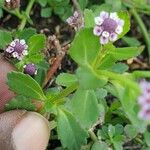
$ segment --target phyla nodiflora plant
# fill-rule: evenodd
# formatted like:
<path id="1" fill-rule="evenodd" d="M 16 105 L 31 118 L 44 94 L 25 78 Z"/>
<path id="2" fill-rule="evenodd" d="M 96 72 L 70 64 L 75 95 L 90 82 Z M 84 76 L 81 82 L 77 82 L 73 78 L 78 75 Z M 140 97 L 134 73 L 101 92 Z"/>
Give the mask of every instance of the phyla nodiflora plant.
<path id="1" fill-rule="evenodd" d="M 20 96 L 25 98 L 24 102 L 30 99 L 39 100 L 42 104 L 42 108 L 41 113 L 49 113 L 54 114 L 54 121 L 57 122 L 56 128 L 58 136 L 64 148 L 78 150 L 82 145 L 87 143 L 87 139 L 89 136 L 89 131 L 95 128 L 95 124 L 99 121 L 103 125 L 107 119 L 107 115 L 110 110 L 107 104 L 106 99 L 108 93 L 114 96 L 117 103 L 117 110 L 121 110 L 124 117 L 124 123 L 130 122 L 138 132 L 144 132 L 147 125 L 147 121 L 142 121 L 138 114 L 139 114 L 138 96 L 142 93 L 139 84 L 139 79 L 145 77 L 150 77 L 149 72 L 145 71 L 134 71 L 130 73 L 128 71 L 128 66 L 124 62 L 129 59 L 137 56 L 143 51 L 143 46 L 139 47 L 123 47 L 119 48 L 112 44 L 117 40 L 121 39 L 130 29 L 130 18 L 128 12 L 110 12 L 102 11 L 97 13 L 90 10 L 85 10 L 83 14 L 73 13 L 75 14 L 66 21 L 75 28 L 78 29 L 74 39 L 69 50 L 69 54 L 74 61 L 78 64 L 78 67 L 74 74 L 68 73 L 60 73 L 56 79 L 57 86 L 62 86 L 61 90 L 56 87 L 54 88 L 43 89 L 41 82 L 45 76 L 45 72 L 41 72 L 46 70 L 40 62 L 44 60 L 44 57 L 39 57 L 42 55 L 41 50 L 44 49 L 46 40 L 44 35 L 34 33 L 28 38 L 26 42 L 22 40 L 15 40 L 7 45 L 6 52 L 18 61 L 16 65 L 18 67 L 19 71 L 8 73 L 8 84 L 11 90 L 17 94 L 15 101 L 19 100 Z M 10 103 L 10 105 L 14 105 L 14 103 Z M 25 108 L 22 104 L 21 108 Z M 66 134 L 67 131 L 70 134 Z"/>

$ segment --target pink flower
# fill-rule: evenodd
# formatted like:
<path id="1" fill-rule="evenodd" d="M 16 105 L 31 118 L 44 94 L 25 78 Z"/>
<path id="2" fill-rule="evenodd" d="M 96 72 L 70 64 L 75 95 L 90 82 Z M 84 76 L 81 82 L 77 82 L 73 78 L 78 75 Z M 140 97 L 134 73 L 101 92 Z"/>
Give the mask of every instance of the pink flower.
<path id="1" fill-rule="evenodd" d="M 12 57 L 18 59 L 18 60 L 22 60 L 24 56 L 28 54 L 28 50 L 27 52 L 28 46 L 26 44 L 25 40 L 21 39 L 22 40 L 16 39 L 10 43 L 6 49 L 5 52 L 9 53 Z"/>
<path id="2" fill-rule="evenodd" d="M 100 38 L 100 43 L 103 44 L 107 44 L 109 41 L 112 42 L 116 41 L 118 37 L 118 35 L 122 33 L 123 32 L 124 20 L 120 19 L 117 14 L 118 13 L 110 13 L 103 11 L 102 11 L 99 16 L 95 17 L 95 23 L 96 25 L 93 30 L 94 35 L 99 36 Z"/>
<path id="3" fill-rule="evenodd" d="M 37 70 L 35 64 L 31 63 L 24 66 L 24 72 L 25 74 L 29 74 L 29 75 L 33 76 L 37 74 Z"/>
<path id="4" fill-rule="evenodd" d="M 144 120 L 150 120 L 150 83 L 144 80 L 145 81 L 141 81 L 140 83 L 141 91 L 142 92 L 140 97 L 138 98 L 138 102 L 140 106 L 140 110 L 138 115 L 139 117 L 140 118 Z"/>
<path id="5" fill-rule="evenodd" d="M 71 15 L 66 21 L 69 25 L 76 29 L 76 30 L 81 28 L 84 27 L 84 20 L 81 14 L 77 11 L 75 11 L 72 17 Z"/>

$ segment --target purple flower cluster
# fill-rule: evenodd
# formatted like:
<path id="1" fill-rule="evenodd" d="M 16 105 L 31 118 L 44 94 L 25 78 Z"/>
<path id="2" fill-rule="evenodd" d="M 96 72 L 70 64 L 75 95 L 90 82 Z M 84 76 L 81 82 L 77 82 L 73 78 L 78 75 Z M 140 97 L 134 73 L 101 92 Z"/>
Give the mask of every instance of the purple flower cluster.
<path id="1" fill-rule="evenodd" d="M 29 75 L 33 76 L 37 74 L 37 70 L 35 64 L 31 63 L 24 66 L 24 72 L 25 74 L 29 74 Z"/>
<path id="2" fill-rule="evenodd" d="M 23 40 L 16 39 L 10 43 L 6 49 L 5 52 L 9 53 L 12 57 L 18 59 L 18 60 L 22 60 L 24 56 L 28 54 L 27 48 L 28 50 L 28 46 L 25 41 L 26 40 L 21 39 Z"/>
<path id="3" fill-rule="evenodd" d="M 138 102 L 140 106 L 141 109 L 140 110 L 139 115 L 138 113 L 139 117 L 140 118 L 144 120 L 150 120 L 150 82 L 144 81 L 142 81 L 141 80 L 140 85 L 142 91 L 142 95 L 138 98 Z"/>
<path id="4" fill-rule="evenodd" d="M 96 26 L 95 26 L 93 31 L 94 35 L 99 36 L 100 38 L 100 43 L 103 44 L 107 44 L 109 41 L 112 42 L 116 41 L 118 37 L 118 35 L 122 33 L 123 32 L 124 20 L 120 19 L 117 14 L 116 12 L 112 13 L 107 13 L 109 12 L 102 11 L 99 16 L 95 17 L 95 22 Z"/>
<path id="5" fill-rule="evenodd" d="M 76 29 L 80 29 L 80 28 L 84 27 L 84 20 L 81 14 L 77 11 L 75 11 L 72 17 L 71 15 L 66 21 L 68 24 Z"/>

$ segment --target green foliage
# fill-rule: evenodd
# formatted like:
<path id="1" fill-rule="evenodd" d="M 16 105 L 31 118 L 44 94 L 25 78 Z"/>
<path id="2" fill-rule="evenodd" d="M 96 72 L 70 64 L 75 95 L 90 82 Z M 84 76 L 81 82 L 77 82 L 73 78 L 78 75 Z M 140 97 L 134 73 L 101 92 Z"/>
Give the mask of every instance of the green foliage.
<path id="1" fill-rule="evenodd" d="M 79 83 L 81 87 L 81 88 L 86 89 L 94 89 L 102 87 L 106 84 L 108 80 L 107 81 L 107 77 L 101 76 L 101 78 L 100 78 L 89 69 L 83 68 L 78 68 L 77 73 L 76 72 L 79 82 Z"/>
<path id="2" fill-rule="evenodd" d="M 59 107 L 58 112 L 57 118 L 57 122 L 58 126 L 57 124 L 58 135 L 61 140 L 62 144 L 64 148 L 68 148 L 70 150 L 76 150 L 80 149 L 81 145 L 86 143 L 86 139 L 88 135 L 87 135 L 86 131 L 83 130 L 80 125 L 71 113 L 65 109 L 60 109 Z M 66 130 L 67 128 L 67 132 Z"/>
<path id="3" fill-rule="evenodd" d="M 36 29 L 32 28 L 25 28 L 25 29 L 21 31 L 19 29 L 16 33 L 16 38 L 23 39 L 26 41 L 32 36 L 35 34 L 36 34 Z"/>
<path id="4" fill-rule="evenodd" d="M 124 11 L 124 2 L 120 0 L 105 0 L 105 3 L 86 0 L 78 0 L 79 4 L 83 12 L 85 26 L 77 32 L 68 53 L 78 66 L 77 70 L 75 72 L 59 74 L 53 84 L 56 87 L 43 87 L 43 83 L 47 74 L 47 71 L 50 67 L 49 63 L 45 61 L 43 51 L 46 45 L 46 36 L 42 34 L 36 34 L 36 30 L 33 28 L 28 28 L 22 29 L 26 20 L 31 23 L 33 23 L 29 16 L 30 11 L 21 13 L 19 10 L 13 11 L 5 10 L 17 16 L 22 20 L 21 29 L 13 32 L 12 34 L 7 31 L 0 30 L 0 48 L 3 49 L 11 42 L 13 38 L 25 39 L 29 47 L 28 50 L 29 54 L 20 61 L 14 62 L 18 72 L 12 72 L 8 74 L 8 85 L 11 90 L 15 92 L 17 96 L 10 101 L 6 106 L 6 110 L 19 109 L 23 109 L 35 111 L 35 107 L 32 103 L 32 99 L 43 101 L 44 105 L 41 113 L 46 113 L 51 114 L 51 118 L 53 123 L 52 127 L 52 133 L 56 133 L 62 144 L 62 149 L 75 150 L 79 150 L 84 146 L 94 150 L 108 149 L 109 146 L 116 150 L 123 150 L 123 144 L 127 138 L 131 139 L 135 139 L 139 133 L 144 133 L 144 138 L 147 146 L 150 146 L 149 141 L 149 132 L 146 131 L 147 122 L 141 121 L 138 117 L 139 107 L 137 103 L 137 100 L 141 92 L 138 83 L 140 78 L 150 78 L 150 71 L 141 71 L 127 72 L 129 68 L 125 62 L 128 59 L 136 57 L 141 54 L 144 48 L 138 40 L 130 37 L 123 37 L 130 30 L 130 17 L 127 11 Z M 119 35 L 118 39 L 122 38 L 122 39 L 129 47 L 115 47 L 112 42 L 105 45 L 101 45 L 98 37 L 93 34 L 93 29 L 95 25 L 94 21 L 94 17 L 98 16 L 101 11 L 105 11 L 111 12 L 116 11 L 119 17 L 125 21 L 123 32 Z M 41 5 L 41 17 L 46 18 L 50 17 L 54 14 L 59 16 L 63 20 L 71 16 L 73 11 L 72 2 L 69 0 L 35 0 Z M 38 71 L 36 76 L 32 77 L 23 73 L 23 66 L 28 63 L 35 63 Z M 87 140 L 93 139 L 93 142 L 88 142 L 87 146 Z M 0 8 L 0 17 L 2 16 L 2 12 Z M 141 3 L 139 4 L 143 5 L 146 3 Z M 89 7 L 92 9 L 84 9 Z M 90 5 L 96 3 L 97 5 Z"/>
<path id="5" fill-rule="evenodd" d="M 7 43 L 8 45 L 11 41 L 12 40 L 12 36 L 10 32 L 2 30 L 0 30 L 0 41 L 1 39 L 0 44 L 0 48 L 3 49 L 7 46 Z"/>
<path id="6" fill-rule="evenodd" d="M 92 146 L 91 150 L 107 150 L 108 149 L 108 145 L 104 142 L 98 141 L 99 142 L 95 142 Z"/>
<path id="7" fill-rule="evenodd" d="M 45 18 L 47 18 L 51 16 L 52 14 L 52 10 L 49 6 L 48 8 L 43 8 L 41 11 L 41 16 Z"/>
<path id="8" fill-rule="evenodd" d="M 43 51 L 43 49 L 45 46 L 46 39 L 45 35 L 41 34 L 36 34 L 38 35 L 33 35 L 33 36 L 29 38 L 28 43 L 29 49 L 29 53 L 33 55 L 35 53 L 39 53 L 42 49 Z"/>
<path id="9" fill-rule="evenodd" d="M 28 97 L 31 98 L 39 100 L 45 100 L 45 96 L 41 88 L 37 82 L 28 75 L 23 74 L 23 73 L 16 72 L 12 72 L 8 74 L 8 82 L 7 82 L 11 90 L 17 93 L 18 94 L 20 94 Z"/>
<path id="10" fill-rule="evenodd" d="M 30 111 L 35 111 L 36 109 L 34 105 L 31 100 L 32 99 L 27 98 L 23 96 L 20 95 L 14 98 L 6 104 L 5 109 L 7 111 L 9 111 L 15 109 L 24 109 Z"/>
<path id="11" fill-rule="evenodd" d="M 93 62 L 95 58 L 98 54 L 100 50 L 100 48 L 99 39 L 95 36 L 93 34 L 92 29 L 84 29 L 80 31 L 75 38 L 71 46 L 69 53 L 74 60 L 81 66 L 87 66 L 91 64 L 93 63 L 91 62 Z M 83 42 L 80 42 L 81 41 Z"/>
<path id="12" fill-rule="evenodd" d="M 65 73 L 60 74 L 57 78 L 56 81 L 56 83 L 59 85 L 66 86 L 66 87 L 70 86 L 74 83 L 78 82 L 78 81 L 77 77 L 73 74 Z"/>
<path id="13" fill-rule="evenodd" d="M 72 100 L 70 106 L 71 104 L 71 108 L 70 108 L 73 113 L 79 121 L 83 127 L 87 128 L 87 129 L 91 127 L 92 127 L 93 124 L 98 120 L 99 114 L 98 101 L 94 92 L 95 91 L 89 90 L 84 90 L 78 89 L 74 95 L 73 99 Z"/>
<path id="14" fill-rule="evenodd" d="M 94 14 L 92 10 L 86 9 L 84 11 L 84 27 L 86 28 L 90 28 L 94 27 L 95 23 L 94 20 Z"/>
<path id="15" fill-rule="evenodd" d="M 62 20 L 66 20 L 70 15 L 71 17 L 72 12 L 71 9 L 70 0 L 42 0 L 44 1 L 40 0 L 37 0 L 37 1 L 42 7 L 41 12 L 41 16 L 46 18 L 51 17 L 52 13 L 53 13 L 59 16 Z"/>
<path id="16" fill-rule="evenodd" d="M 133 125 L 128 125 L 130 124 L 126 125 L 124 129 L 125 131 L 125 133 L 127 136 L 128 137 L 131 139 L 135 138 L 137 136 L 137 132 Z"/>

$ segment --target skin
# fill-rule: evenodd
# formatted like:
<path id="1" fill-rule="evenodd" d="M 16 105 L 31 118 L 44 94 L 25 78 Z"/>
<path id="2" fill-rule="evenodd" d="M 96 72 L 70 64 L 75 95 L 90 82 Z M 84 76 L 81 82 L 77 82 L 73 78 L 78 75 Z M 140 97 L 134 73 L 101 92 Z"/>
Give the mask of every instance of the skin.
<path id="1" fill-rule="evenodd" d="M 49 139 L 50 133 L 49 122 L 41 115 L 35 112 L 29 112 L 25 110 L 15 110 L 6 112 L 2 112 L 4 111 L 4 107 L 7 102 L 15 96 L 15 94 L 9 90 L 9 89 L 6 83 L 7 79 L 7 73 L 14 70 L 13 66 L 8 63 L 4 58 L 0 57 L 0 108 L 0 149 L 7 150 L 45 150 L 47 146 Z"/>
<path id="2" fill-rule="evenodd" d="M 7 83 L 6 85 L 7 77 L 7 73 L 8 73 L 14 70 L 14 67 L 2 57 L 0 57 L 0 112 L 1 114 L 4 110 L 5 104 L 11 99 L 15 96 L 15 94 L 9 90 Z"/>

